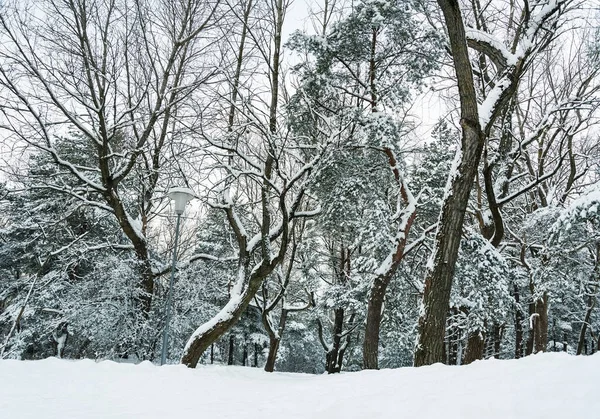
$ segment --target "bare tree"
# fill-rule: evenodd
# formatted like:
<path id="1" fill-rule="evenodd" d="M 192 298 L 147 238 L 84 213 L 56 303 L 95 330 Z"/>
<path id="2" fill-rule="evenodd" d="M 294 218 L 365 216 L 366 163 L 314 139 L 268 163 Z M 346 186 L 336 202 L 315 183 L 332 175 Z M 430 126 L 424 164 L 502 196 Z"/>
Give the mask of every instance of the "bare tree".
<path id="1" fill-rule="evenodd" d="M 5 42 L 0 57 L 0 85 L 2 92 L 0 128 L 13 144 L 23 144 L 35 152 L 46 153 L 62 171 L 69 173 L 77 182 L 72 186 L 61 184 L 55 179 L 45 179 L 42 186 L 79 200 L 85 204 L 113 214 L 125 236 L 129 239 L 140 264 L 141 281 L 139 292 L 142 312 L 149 312 L 154 292 L 155 273 L 147 235 L 149 223 L 156 209 L 156 193 L 170 145 L 177 140 L 175 127 L 187 98 L 215 75 L 216 67 L 206 66 L 214 39 L 211 29 L 218 11 L 220 0 L 194 0 L 187 2 L 146 2 L 142 0 L 95 2 L 72 0 L 48 0 L 29 4 L 18 2 L 5 4 L 0 15 L 0 31 Z M 75 162 L 56 146 L 58 139 L 70 142 L 86 151 L 86 162 Z"/>
<path id="2" fill-rule="evenodd" d="M 265 281 L 283 262 L 288 251 L 295 219 L 315 215 L 318 211 L 303 210 L 302 205 L 307 189 L 307 180 L 328 149 L 328 144 L 311 147 L 311 152 L 303 157 L 293 150 L 299 148 L 298 139 L 292 138 L 285 125 L 279 123 L 279 106 L 284 96 L 281 65 L 282 53 L 282 29 L 289 2 L 281 0 L 274 0 L 256 11 L 262 13 L 257 26 L 249 26 L 247 34 L 262 60 L 266 72 L 269 91 L 267 95 L 256 94 L 251 98 L 242 98 L 238 94 L 238 104 L 232 101 L 239 123 L 231 131 L 239 140 L 232 143 L 231 138 L 211 137 L 207 132 L 199 133 L 213 146 L 212 157 L 227 176 L 214 187 L 219 196 L 211 205 L 224 211 L 235 238 L 237 267 L 230 290 L 228 302 L 219 313 L 206 323 L 197 328 L 186 344 L 181 362 L 190 367 L 195 367 L 206 349 L 223 335 L 237 322 Z M 249 209 L 248 217 L 242 217 L 239 211 L 243 207 Z"/>

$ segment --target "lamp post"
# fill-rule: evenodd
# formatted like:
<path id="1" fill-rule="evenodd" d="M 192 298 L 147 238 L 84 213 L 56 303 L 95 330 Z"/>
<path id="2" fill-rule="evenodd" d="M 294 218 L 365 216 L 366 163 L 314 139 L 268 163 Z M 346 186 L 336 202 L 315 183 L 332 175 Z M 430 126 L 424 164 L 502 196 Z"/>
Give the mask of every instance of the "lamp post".
<path id="1" fill-rule="evenodd" d="M 186 204 L 194 197 L 193 191 L 191 189 L 183 187 L 175 187 L 168 190 L 168 197 L 175 202 L 175 212 L 177 216 L 174 247 L 173 251 L 172 260 L 171 273 L 167 298 L 167 304 L 165 325 L 163 335 L 161 357 L 161 365 L 165 365 L 167 351 L 169 327 L 171 312 L 173 283 L 175 274 L 175 269 L 177 258 L 177 251 L 179 235 L 180 219 L 185 209 Z"/>

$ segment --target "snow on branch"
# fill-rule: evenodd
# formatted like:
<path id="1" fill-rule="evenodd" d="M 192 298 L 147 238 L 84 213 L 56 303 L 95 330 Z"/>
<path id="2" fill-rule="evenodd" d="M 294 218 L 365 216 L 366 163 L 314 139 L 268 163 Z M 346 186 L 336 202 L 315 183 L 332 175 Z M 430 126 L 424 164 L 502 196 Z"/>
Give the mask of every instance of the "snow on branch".
<path id="1" fill-rule="evenodd" d="M 514 65 L 516 62 L 516 56 L 510 52 L 506 46 L 502 42 L 492 35 L 483 31 L 472 28 L 466 28 L 466 35 L 469 47 L 470 47 L 488 56 L 494 63 L 499 71 L 503 70 L 508 65 Z"/>
<path id="2" fill-rule="evenodd" d="M 503 103 L 511 94 L 511 90 L 515 88 L 515 84 L 527 66 L 527 59 L 537 50 L 544 49 L 553 38 L 557 27 L 556 23 L 549 28 L 543 26 L 556 14 L 564 14 L 564 8 L 573 0 L 537 0 L 526 13 L 526 17 L 522 24 L 522 30 L 518 30 L 514 42 L 514 52 L 510 52 L 504 43 L 491 34 L 483 31 L 471 28 L 465 30 L 469 46 L 487 56 L 494 62 L 498 71 L 497 80 L 479 107 L 480 124 L 484 132 L 488 132 L 494 122 Z"/>

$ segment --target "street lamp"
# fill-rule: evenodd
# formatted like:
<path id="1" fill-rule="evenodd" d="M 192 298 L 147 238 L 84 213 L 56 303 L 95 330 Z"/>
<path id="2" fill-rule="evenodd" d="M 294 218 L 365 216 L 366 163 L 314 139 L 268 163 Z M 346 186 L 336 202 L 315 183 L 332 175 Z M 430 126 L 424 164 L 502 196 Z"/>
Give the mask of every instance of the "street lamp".
<path id="1" fill-rule="evenodd" d="M 167 300 L 167 308 L 165 325 L 163 333 L 162 349 L 161 354 L 161 365 L 165 365 L 168 340 L 168 335 L 171 312 L 171 305 L 173 285 L 177 258 L 177 250 L 179 235 L 180 219 L 185 209 L 186 204 L 195 196 L 191 189 L 183 187 L 174 187 L 168 190 L 168 197 L 175 202 L 175 212 L 177 216 L 176 228 L 171 270 Z"/>

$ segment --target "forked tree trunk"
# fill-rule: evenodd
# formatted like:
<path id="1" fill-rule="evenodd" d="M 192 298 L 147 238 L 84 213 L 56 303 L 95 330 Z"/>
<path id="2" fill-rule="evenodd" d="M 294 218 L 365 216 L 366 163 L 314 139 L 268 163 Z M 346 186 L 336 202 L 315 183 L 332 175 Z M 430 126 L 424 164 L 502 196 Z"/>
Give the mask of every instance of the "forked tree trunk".
<path id="1" fill-rule="evenodd" d="M 333 309 L 334 314 L 332 336 L 332 341 L 331 346 L 327 344 L 324 337 L 324 330 L 322 322 L 317 318 L 318 332 L 318 337 L 326 355 L 325 366 L 326 371 L 330 374 L 340 372 L 342 367 L 345 350 L 350 342 L 351 333 L 354 328 L 354 324 L 355 312 L 350 317 L 349 324 L 350 328 L 345 332 L 343 331 L 345 315 L 345 311 L 343 307 L 337 307 Z M 335 284 L 345 284 L 351 273 L 350 255 L 351 251 L 342 244 L 340 248 L 340 252 L 339 267 L 336 271 L 337 278 Z M 341 343 L 344 337 L 346 337 L 345 343 Z"/>
<path id="2" fill-rule="evenodd" d="M 261 202 L 262 208 L 260 254 L 263 262 L 249 273 L 249 267 L 252 256 L 247 248 L 247 239 L 243 226 L 232 208 L 227 207 L 226 211 L 229 224 L 232 226 L 238 242 L 240 258 L 238 269 L 243 270 L 238 276 L 238 281 L 243 279 L 246 284 L 240 284 L 240 288 L 216 317 L 198 329 L 186 344 L 181 362 L 189 367 L 194 368 L 205 350 L 231 328 L 235 325 L 258 291 L 266 278 L 282 261 L 287 250 L 288 241 L 289 215 L 285 206 L 285 199 L 280 200 L 281 215 L 283 219 L 278 254 L 274 257 L 268 244 L 271 240 L 271 216 L 269 206 L 269 202 L 271 198 L 271 178 L 276 155 L 270 143 L 277 133 L 277 115 L 279 95 L 279 79 L 282 29 L 287 3 L 277 0 L 272 3 L 273 44 L 269 70 L 271 93 L 269 109 L 269 128 L 268 151 L 264 162 L 263 182 L 261 186 Z M 249 3 L 247 11 L 248 14 L 251 7 Z M 242 54 L 243 46 L 239 52 Z M 298 200 L 295 204 L 300 205 Z"/>
<path id="3" fill-rule="evenodd" d="M 152 264 L 149 255 L 148 246 L 145 238 L 141 234 L 143 233 L 134 227 L 121 199 L 116 190 L 108 187 L 104 196 L 109 205 L 114 211 L 115 216 L 122 230 L 126 236 L 132 243 L 139 264 L 138 267 L 141 277 L 139 294 L 138 299 L 142 313 L 147 317 L 151 309 L 154 292 L 154 287 L 155 277 L 152 268 Z"/>
<path id="4" fill-rule="evenodd" d="M 341 364 L 343 360 L 343 351 L 340 356 L 340 352 L 342 339 L 344 316 L 344 308 L 338 308 L 334 310 L 334 321 L 333 336 L 331 348 L 326 354 L 326 370 L 329 374 L 341 372 Z"/>
<path id="5" fill-rule="evenodd" d="M 273 331 L 267 323 L 268 321 L 265 314 L 263 317 L 263 324 L 268 332 L 269 336 L 269 350 L 266 363 L 264 369 L 267 372 L 272 372 L 274 371 L 277 355 L 281 340 L 283 332 L 285 329 L 286 319 L 287 321 L 288 310 L 282 308 L 277 332 Z"/>
<path id="6" fill-rule="evenodd" d="M 448 180 L 448 189 L 442 205 L 433 251 L 426 270 L 422 312 L 418 326 L 419 330 L 418 343 L 415 353 L 415 366 L 425 365 L 444 361 L 444 341 L 445 327 L 453 278 L 461 237 L 463 220 L 471 189 L 482 153 L 484 142 L 496 120 L 515 95 L 519 80 L 528 67 L 532 55 L 547 47 L 555 34 L 557 25 L 542 27 L 555 14 L 561 14 L 567 1 L 559 0 L 540 10 L 534 19 L 529 13 L 523 13 L 517 32 L 517 39 L 528 44 L 514 63 L 499 63 L 499 77 L 503 82 L 498 82 L 485 100 L 485 126 L 481 127 L 472 69 L 459 0 L 437 0 L 443 14 L 448 34 L 460 101 L 461 147 L 458 152 Z M 503 54 L 493 46 L 471 39 L 469 43 L 490 57 Z M 539 310 L 546 317 L 541 319 L 539 342 L 543 341 L 544 320 L 547 340 L 547 310 Z M 501 219 L 498 222 L 493 243 L 499 242 L 503 236 Z M 498 209 L 492 205 L 492 210 Z"/>

